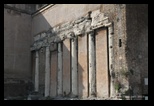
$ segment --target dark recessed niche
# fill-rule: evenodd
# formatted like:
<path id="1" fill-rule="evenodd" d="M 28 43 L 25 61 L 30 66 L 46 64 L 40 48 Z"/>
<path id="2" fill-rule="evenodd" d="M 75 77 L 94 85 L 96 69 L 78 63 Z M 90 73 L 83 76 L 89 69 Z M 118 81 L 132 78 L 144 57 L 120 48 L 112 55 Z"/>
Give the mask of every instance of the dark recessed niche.
<path id="1" fill-rule="evenodd" d="M 119 39 L 119 47 L 122 47 L 122 41 L 123 40 Z"/>

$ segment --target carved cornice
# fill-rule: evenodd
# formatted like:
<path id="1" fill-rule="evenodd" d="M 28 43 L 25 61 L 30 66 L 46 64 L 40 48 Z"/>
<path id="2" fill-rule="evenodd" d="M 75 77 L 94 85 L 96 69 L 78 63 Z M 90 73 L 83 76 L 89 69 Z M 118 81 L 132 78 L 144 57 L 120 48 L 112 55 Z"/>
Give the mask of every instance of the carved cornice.
<path id="1" fill-rule="evenodd" d="M 105 26 L 105 27 L 111 24 L 108 21 L 108 17 L 104 17 L 104 14 L 99 11 L 101 10 L 97 10 L 92 12 L 91 11 L 91 15 L 87 14 L 85 17 L 81 17 L 76 20 L 69 22 L 63 24 L 52 28 L 53 29 L 50 29 L 46 32 L 44 32 L 35 36 L 34 38 L 34 42 L 32 46 L 31 45 L 31 50 L 38 50 L 42 47 L 45 47 L 51 44 L 52 43 L 56 43 L 61 42 L 66 39 L 71 39 L 80 35 L 91 32 L 92 31 L 95 29 Z"/>

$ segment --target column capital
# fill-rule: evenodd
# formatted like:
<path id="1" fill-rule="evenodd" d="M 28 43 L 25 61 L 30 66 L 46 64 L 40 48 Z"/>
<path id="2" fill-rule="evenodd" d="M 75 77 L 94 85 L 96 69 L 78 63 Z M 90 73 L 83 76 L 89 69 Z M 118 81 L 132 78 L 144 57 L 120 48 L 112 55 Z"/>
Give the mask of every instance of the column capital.
<path id="1" fill-rule="evenodd" d="M 94 30 L 91 30 L 87 33 L 93 35 L 94 35 Z"/>
<path id="2" fill-rule="evenodd" d="M 37 54 L 38 53 L 40 49 L 36 49 L 34 50 Z"/>
<path id="3" fill-rule="evenodd" d="M 50 43 L 46 43 L 45 46 L 46 47 L 50 47 Z"/>
<path id="4" fill-rule="evenodd" d="M 75 35 L 74 31 L 72 31 L 66 34 L 66 38 L 64 39 L 70 38 L 68 39 L 72 39 L 76 36 Z"/>

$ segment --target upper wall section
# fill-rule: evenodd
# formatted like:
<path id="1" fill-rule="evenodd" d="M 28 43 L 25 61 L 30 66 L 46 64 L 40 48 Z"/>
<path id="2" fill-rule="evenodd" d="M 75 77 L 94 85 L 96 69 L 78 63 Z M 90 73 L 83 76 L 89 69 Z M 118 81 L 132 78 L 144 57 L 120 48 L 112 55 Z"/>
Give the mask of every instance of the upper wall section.
<path id="1" fill-rule="evenodd" d="M 74 20 L 86 14 L 90 11 L 95 10 L 100 8 L 101 4 L 57 4 L 53 6 L 40 14 L 37 15 L 33 17 L 32 22 L 33 32 L 32 30 L 32 35 L 34 35 L 34 36 L 39 33 L 43 31 L 45 31 L 59 24 L 65 23 L 65 22 Z"/>
<path id="2" fill-rule="evenodd" d="M 4 4 L 4 8 L 15 10 L 20 12 L 29 14 L 33 13 L 36 9 L 35 10 L 36 6 L 35 4 Z"/>
<path id="3" fill-rule="evenodd" d="M 20 12 L 28 14 L 32 14 L 43 7 L 49 4 L 4 4 L 4 8 L 15 10 Z"/>
<path id="4" fill-rule="evenodd" d="M 4 8 L 4 77 L 7 78 L 15 78 L 26 79 L 30 79 L 31 75 L 30 68 L 30 53 L 29 49 L 31 42 L 32 38 L 31 33 L 31 15 L 30 15 L 16 11 L 9 9 Z"/>

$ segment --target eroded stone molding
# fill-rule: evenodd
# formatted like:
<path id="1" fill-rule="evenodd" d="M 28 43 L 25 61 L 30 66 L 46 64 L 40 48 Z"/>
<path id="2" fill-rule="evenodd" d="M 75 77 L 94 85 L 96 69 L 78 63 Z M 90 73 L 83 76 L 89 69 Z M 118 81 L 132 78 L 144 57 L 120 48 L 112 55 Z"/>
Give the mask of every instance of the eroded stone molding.
<path id="1" fill-rule="evenodd" d="M 82 34 L 88 33 L 100 27 L 111 25 L 110 24 L 108 20 L 108 17 L 105 17 L 103 13 L 100 12 L 100 10 L 98 10 L 91 12 L 92 13 L 86 15 L 85 17 L 81 17 L 76 20 L 68 22 L 58 26 L 52 28 L 47 31 L 37 35 L 34 38 L 34 42 L 32 46 L 31 47 L 31 51 L 33 50 L 37 50 L 43 47 L 45 47 L 50 44 L 53 43 L 58 43 L 66 39 L 71 39 Z"/>

